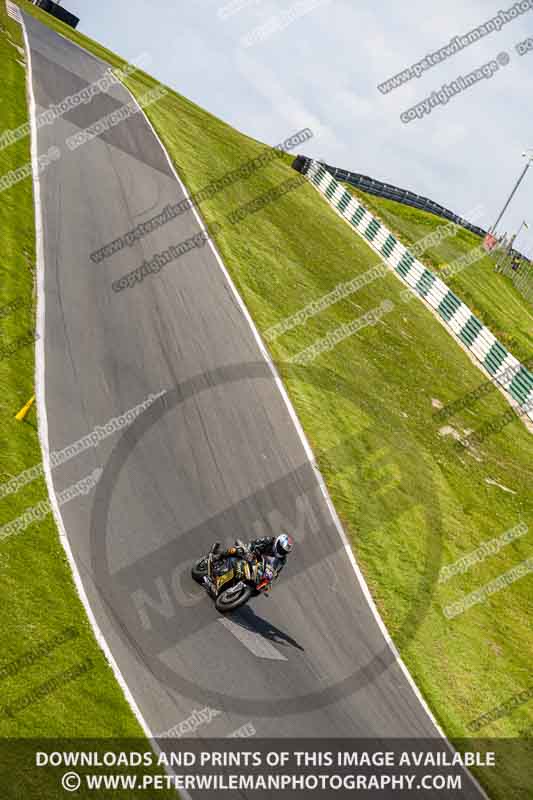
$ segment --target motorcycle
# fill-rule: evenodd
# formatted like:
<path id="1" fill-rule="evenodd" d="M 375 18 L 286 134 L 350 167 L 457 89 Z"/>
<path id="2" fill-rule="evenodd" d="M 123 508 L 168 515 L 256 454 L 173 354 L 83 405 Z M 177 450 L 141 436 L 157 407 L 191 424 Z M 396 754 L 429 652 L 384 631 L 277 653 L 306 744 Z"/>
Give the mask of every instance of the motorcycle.
<path id="1" fill-rule="evenodd" d="M 268 593 L 275 575 L 275 570 L 268 558 L 250 561 L 241 556 L 232 556 L 219 559 L 215 559 L 220 543 L 215 543 L 208 554 L 197 562 L 192 568 L 191 572 L 193 579 L 205 587 L 208 592 L 215 600 L 215 606 L 219 612 L 226 613 L 242 606 L 253 596 Z M 235 546 L 246 550 L 246 546 L 238 539 Z"/>

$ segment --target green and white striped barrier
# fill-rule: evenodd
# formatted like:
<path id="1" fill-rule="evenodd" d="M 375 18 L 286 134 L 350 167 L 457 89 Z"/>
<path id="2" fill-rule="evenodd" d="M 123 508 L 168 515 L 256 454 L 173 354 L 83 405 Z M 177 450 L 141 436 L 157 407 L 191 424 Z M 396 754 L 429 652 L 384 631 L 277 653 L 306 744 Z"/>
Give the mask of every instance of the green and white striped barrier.
<path id="1" fill-rule="evenodd" d="M 449 288 L 440 278 L 429 270 L 409 252 L 407 248 L 392 235 L 390 231 L 363 206 L 318 162 L 309 160 L 303 173 L 331 205 L 380 256 L 402 281 L 409 286 L 413 293 L 438 313 L 453 336 L 461 342 L 496 381 L 519 406 L 524 415 L 533 421 L 533 374 L 512 355 Z"/>

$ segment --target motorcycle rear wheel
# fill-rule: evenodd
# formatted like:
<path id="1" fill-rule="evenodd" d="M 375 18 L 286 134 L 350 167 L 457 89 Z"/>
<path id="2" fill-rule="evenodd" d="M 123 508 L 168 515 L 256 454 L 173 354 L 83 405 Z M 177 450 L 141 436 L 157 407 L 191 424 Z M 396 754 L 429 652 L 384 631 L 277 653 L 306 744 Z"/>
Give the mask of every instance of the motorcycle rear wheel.
<path id="1" fill-rule="evenodd" d="M 246 603 L 252 594 L 251 588 L 245 584 L 239 592 L 235 592 L 235 587 L 230 587 L 221 592 L 217 597 L 215 601 L 215 606 L 219 612 L 224 613 L 234 610 Z"/>

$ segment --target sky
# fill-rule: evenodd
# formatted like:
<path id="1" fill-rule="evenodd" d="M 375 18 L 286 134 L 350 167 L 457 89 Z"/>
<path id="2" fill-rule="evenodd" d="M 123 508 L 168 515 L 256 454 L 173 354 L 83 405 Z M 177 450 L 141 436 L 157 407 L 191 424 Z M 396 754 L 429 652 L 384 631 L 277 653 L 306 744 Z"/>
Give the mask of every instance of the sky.
<path id="1" fill-rule="evenodd" d="M 62 5 L 80 17 L 79 30 L 131 61 L 147 53 L 146 71 L 241 131 L 273 146 L 301 128 L 310 127 L 314 136 L 302 149 L 304 154 L 424 195 L 486 228 L 491 228 L 528 159 L 521 155 L 533 146 L 531 103 L 533 83 L 533 0 L 468 2 L 453 0 L 430 5 L 426 0 L 412 0 L 408 4 L 382 0 L 196 0 L 190 3 L 162 0 L 106 0 L 105 5 L 90 0 L 63 0 Z M 515 245 L 520 251 L 533 256 L 533 163 L 497 230 L 515 233 L 524 219 L 527 223 Z M 459 37 L 495 18 L 500 11 L 506 12 L 490 27 L 497 28 L 470 45 L 456 41 L 457 52 L 427 68 L 417 68 L 420 75 L 384 94 L 378 85 Z M 434 96 L 434 106 L 419 107 L 419 115 L 405 123 L 406 112 L 445 86 L 450 86 L 448 103 L 444 92 Z M 484 77 L 466 88 L 458 78 L 488 65 Z"/>

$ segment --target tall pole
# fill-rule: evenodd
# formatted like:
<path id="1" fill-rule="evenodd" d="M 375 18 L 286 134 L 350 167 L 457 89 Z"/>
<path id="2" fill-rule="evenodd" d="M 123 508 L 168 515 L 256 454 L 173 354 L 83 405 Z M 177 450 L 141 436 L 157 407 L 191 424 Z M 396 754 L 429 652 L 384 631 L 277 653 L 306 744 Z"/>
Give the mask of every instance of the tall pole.
<path id="1" fill-rule="evenodd" d="M 513 189 L 506 202 L 495 223 L 492 227 L 489 233 L 494 233 L 500 221 L 508 207 L 511 201 L 530 166 L 533 159 L 533 154 L 527 155 L 527 153 L 522 154 L 527 156 L 528 160 Z"/>

